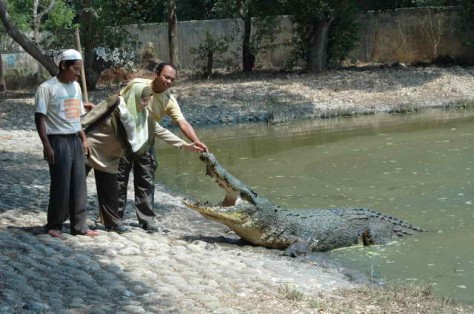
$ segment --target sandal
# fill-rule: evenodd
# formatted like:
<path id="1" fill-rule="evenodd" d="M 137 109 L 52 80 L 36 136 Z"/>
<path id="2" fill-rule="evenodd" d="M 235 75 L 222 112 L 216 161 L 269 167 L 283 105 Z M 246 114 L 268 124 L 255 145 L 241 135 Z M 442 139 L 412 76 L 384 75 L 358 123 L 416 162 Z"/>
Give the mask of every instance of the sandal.
<path id="1" fill-rule="evenodd" d="M 62 235 L 61 231 L 55 229 L 51 229 L 47 231 L 47 235 L 48 234 L 53 237 L 57 238 L 61 237 L 61 233 Z"/>

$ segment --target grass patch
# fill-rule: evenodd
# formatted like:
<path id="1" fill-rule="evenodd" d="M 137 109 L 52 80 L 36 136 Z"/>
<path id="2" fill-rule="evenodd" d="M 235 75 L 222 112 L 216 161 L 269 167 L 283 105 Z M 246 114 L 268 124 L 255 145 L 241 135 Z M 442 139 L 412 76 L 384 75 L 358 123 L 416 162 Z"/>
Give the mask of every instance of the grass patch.
<path id="1" fill-rule="evenodd" d="M 384 286 L 365 285 L 350 289 L 342 289 L 329 292 L 321 292 L 317 295 L 313 296 L 308 296 L 294 287 L 289 285 L 281 286 L 279 291 L 282 296 L 282 300 L 286 300 L 296 308 L 304 308 L 309 309 L 315 313 L 344 313 L 377 314 L 382 313 L 386 314 L 405 313 L 409 314 L 413 313 L 422 314 L 447 314 L 474 313 L 474 305 L 457 304 L 450 298 L 441 297 L 433 294 L 433 290 L 431 285 L 420 285 L 392 282 Z"/>
<path id="2" fill-rule="evenodd" d="M 279 291 L 283 296 L 286 299 L 293 301 L 301 301 L 305 298 L 304 293 L 298 290 L 293 287 L 286 285 L 281 287 L 280 287 Z"/>
<path id="3" fill-rule="evenodd" d="M 283 102 L 276 97 L 268 94 L 265 101 L 266 109 L 268 113 L 267 123 L 274 125 L 278 124 L 282 124 L 290 121 L 296 118 L 293 112 L 291 112 L 291 106 Z"/>
<path id="4" fill-rule="evenodd" d="M 409 104 L 400 104 L 392 108 L 389 112 L 391 114 L 404 114 L 415 113 L 419 110 L 416 107 L 416 105 L 408 103 Z"/>
<path id="5" fill-rule="evenodd" d="M 354 289 L 349 289 L 339 290 L 330 295 L 322 295 L 318 297 L 310 298 L 308 305 L 318 313 L 362 313 L 366 314 L 377 313 L 383 313 L 387 314 L 396 313 L 423 313 L 430 314 L 473 313 L 474 307 L 467 305 L 458 305 L 452 299 L 440 297 L 434 295 L 431 286 L 421 286 L 392 283 L 384 287 L 364 286 Z"/>
<path id="6" fill-rule="evenodd" d="M 460 110 L 473 109 L 474 107 L 474 100 L 464 99 L 466 100 L 462 100 L 450 103 L 445 106 L 445 109 L 448 110 Z"/>

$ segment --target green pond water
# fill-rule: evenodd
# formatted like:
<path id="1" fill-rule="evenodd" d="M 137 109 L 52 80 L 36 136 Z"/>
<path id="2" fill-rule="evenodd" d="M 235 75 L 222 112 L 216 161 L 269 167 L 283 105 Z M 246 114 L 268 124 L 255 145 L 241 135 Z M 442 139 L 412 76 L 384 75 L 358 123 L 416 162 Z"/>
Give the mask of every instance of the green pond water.
<path id="1" fill-rule="evenodd" d="M 301 121 L 275 126 L 260 124 L 197 128 L 199 136 L 210 148 L 224 168 L 262 195 L 278 205 L 291 208 L 366 207 L 397 217 L 424 228 L 427 232 L 382 246 L 363 247 L 359 246 L 331 251 L 325 254 L 349 268 L 361 271 L 370 277 L 404 283 L 432 284 L 435 293 L 463 302 L 474 304 L 474 111 L 444 112 L 435 111 L 410 115 L 383 115 L 323 120 Z M 225 192 L 205 174 L 205 169 L 197 154 L 179 151 L 163 143 L 158 143 L 157 150 L 159 165 L 157 180 L 173 190 L 199 199 L 215 202 L 221 201 Z"/>

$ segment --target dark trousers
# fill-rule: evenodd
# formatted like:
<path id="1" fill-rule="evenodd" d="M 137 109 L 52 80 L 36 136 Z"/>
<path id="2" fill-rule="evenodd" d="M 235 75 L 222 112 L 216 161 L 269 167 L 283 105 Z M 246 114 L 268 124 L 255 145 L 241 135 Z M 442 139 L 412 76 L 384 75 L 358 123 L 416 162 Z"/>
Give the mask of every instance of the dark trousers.
<path id="1" fill-rule="evenodd" d="M 98 200 L 99 212 L 102 222 L 106 228 L 113 228 L 123 225 L 122 219 L 118 211 L 118 196 L 117 175 L 115 174 L 108 173 L 95 169 L 94 170 L 94 174 L 96 183 L 96 187 Z M 86 174 L 88 174 L 92 168 L 86 165 Z"/>
<path id="2" fill-rule="evenodd" d="M 120 217 L 123 217 L 125 211 L 127 196 L 127 190 L 130 173 L 133 168 L 134 181 L 135 203 L 136 214 L 139 224 L 148 225 L 148 226 L 155 225 L 154 217 L 157 215 L 153 212 L 154 189 L 154 173 L 157 167 L 157 164 L 152 150 L 154 146 L 142 156 L 134 159 L 131 155 L 123 156 L 120 161 L 117 177 L 118 188 L 119 196 L 118 200 L 119 212 Z"/>
<path id="3" fill-rule="evenodd" d="M 53 229 L 58 230 L 62 229 L 63 222 L 69 217 L 72 234 L 83 234 L 89 229 L 85 222 L 87 215 L 86 208 L 87 202 L 86 176 L 84 166 L 85 158 L 81 140 L 77 134 L 67 135 L 48 135 L 49 140 L 55 154 L 55 163 L 49 165 L 51 183 L 50 184 L 50 194 L 46 229 L 49 230 Z"/>

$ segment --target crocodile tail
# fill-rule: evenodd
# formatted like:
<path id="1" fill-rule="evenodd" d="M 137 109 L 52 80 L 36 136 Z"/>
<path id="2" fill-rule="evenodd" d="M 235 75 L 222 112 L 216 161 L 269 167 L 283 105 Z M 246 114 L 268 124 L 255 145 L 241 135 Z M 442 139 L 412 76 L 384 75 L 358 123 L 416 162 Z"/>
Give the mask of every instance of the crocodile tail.
<path id="1" fill-rule="evenodd" d="M 421 232 L 425 232 L 425 230 L 410 224 L 405 223 L 402 225 L 394 225 L 393 230 L 396 235 L 400 237 L 408 236 L 409 235 L 413 235 Z"/>
<path id="2" fill-rule="evenodd" d="M 417 234 L 415 233 L 425 232 L 425 230 L 400 219 L 392 216 L 387 215 L 377 211 L 365 208 L 347 208 L 343 209 L 332 209 L 340 216 L 353 221 L 358 220 L 367 220 L 384 221 L 388 223 L 393 226 L 392 229 L 394 233 L 401 237 L 403 236 Z"/>
<path id="3" fill-rule="evenodd" d="M 393 227 L 393 232 L 401 237 L 409 235 L 413 235 L 417 233 L 424 232 L 425 230 L 398 218 L 381 213 L 373 210 L 367 209 L 370 213 L 370 218 L 377 219 L 383 221 L 389 222 Z"/>

